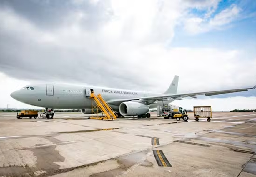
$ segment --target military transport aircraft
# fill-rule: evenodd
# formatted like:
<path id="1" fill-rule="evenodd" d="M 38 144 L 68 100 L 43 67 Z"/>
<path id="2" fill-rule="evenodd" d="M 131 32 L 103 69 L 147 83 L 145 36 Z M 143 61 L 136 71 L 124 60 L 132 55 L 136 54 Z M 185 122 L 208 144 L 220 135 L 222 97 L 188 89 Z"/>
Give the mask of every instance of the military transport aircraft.
<path id="1" fill-rule="evenodd" d="M 92 100 L 90 97 L 90 95 L 93 90 L 95 94 L 100 94 L 103 98 L 111 107 L 115 111 L 121 116 L 136 116 L 140 117 L 143 115 L 147 114 L 147 118 L 149 115 L 149 107 L 153 105 L 165 103 L 166 104 L 171 102 L 175 100 L 179 100 L 185 97 L 189 97 L 196 98 L 197 95 L 202 95 L 209 96 L 221 94 L 231 93 L 235 92 L 248 91 L 248 89 L 255 89 L 256 86 L 247 88 L 234 89 L 217 91 L 198 92 L 194 93 L 177 94 L 177 90 L 179 78 L 179 76 L 175 76 L 171 84 L 167 90 L 163 94 L 155 93 L 151 93 L 139 91 L 130 91 L 118 89 L 111 89 L 101 88 L 93 86 L 81 86 L 58 84 L 42 84 L 32 85 L 26 86 L 21 89 L 11 93 L 11 97 L 21 102 L 32 105 L 46 108 L 46 110 L 51 109 L 82 109 L 83 113 L 88 114 L 92 113 Z"/>

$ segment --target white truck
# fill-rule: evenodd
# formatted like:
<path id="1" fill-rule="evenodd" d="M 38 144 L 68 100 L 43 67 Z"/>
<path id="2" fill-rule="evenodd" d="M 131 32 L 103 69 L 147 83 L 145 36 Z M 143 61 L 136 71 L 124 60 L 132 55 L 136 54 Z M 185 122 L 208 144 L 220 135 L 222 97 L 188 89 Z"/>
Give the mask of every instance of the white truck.
<path id="1" fill-rule="evenodd" d="M 158 105 L 157 108 L 157 116 L 160 117 L 164 117 L 166 119 L 170 119 L 168 118 L 172 117 L 173 114 L 178 113 L 179 113 L 179 106 L 174 105 L 170 104 L 165 104 L 161 105 Z"/>

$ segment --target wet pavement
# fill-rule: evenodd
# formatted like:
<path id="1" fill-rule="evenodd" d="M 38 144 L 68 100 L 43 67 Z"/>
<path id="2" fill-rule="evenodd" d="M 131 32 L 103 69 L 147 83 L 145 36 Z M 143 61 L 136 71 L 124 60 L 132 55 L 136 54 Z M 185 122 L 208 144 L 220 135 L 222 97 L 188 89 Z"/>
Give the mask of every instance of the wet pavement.
<path id="1" fill-rule="evenodd" d="M 190 120 L 187 122 L 158 118 L 152 112 L 152 118 L 148 119 L 127 118 L 114 121 L 91 120 L 81 113 L 57 113 L 55 119 L 51 120 L 41 119 L 16 119 L 15 113 L 0 113 L 0 176 L 53 176 L 57 177 L 76 176 L 91 176 L 95 177 L 102 176 L 218 176 L 251 177 L 256 176 L 256 113 L 237 113 L 219 112 L 213 114 L 213 118 L 211 122 L 207 122 L 206 119 L 201 119 L 198 123 L 193 120 L 192 114 L 189 114 Z"/>

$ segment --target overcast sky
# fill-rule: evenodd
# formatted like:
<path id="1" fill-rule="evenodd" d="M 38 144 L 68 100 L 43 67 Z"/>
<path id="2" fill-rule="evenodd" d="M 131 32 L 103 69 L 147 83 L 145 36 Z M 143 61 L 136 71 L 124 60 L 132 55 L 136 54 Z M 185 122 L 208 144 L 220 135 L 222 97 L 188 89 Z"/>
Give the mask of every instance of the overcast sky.
<path id="1" fill-rule="evenodd" d="M 24 107 L 30 107 L 12 99 L 9 94 L 13 91 L 27 84 L 40 81 L 50 82 L 81 83 L 100 86 L 156 92 L 165 92 L 175 74 L 180 76 L 179 93 L 246 87 L 256 85 L 256 0 L 137 0 L 4 0 L 0 0 L 0 107 Z M 207 97 L 194 100 L 190 99 L 174 102 L 188 108 L 200 104 L 212 105 L 215 110 L 228 110 L 238 108 L 256 108 L 256 90 L 250 92 L 235 94 L 229 94 L 219 97 Z"/>

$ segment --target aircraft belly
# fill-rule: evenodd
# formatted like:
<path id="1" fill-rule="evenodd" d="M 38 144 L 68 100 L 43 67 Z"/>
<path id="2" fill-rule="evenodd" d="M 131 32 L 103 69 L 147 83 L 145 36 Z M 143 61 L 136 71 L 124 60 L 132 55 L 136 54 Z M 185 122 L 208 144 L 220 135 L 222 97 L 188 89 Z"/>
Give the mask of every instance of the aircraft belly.
<path id="1" fill-rule="evenodd" d="M 58 109 L 76 109 L 91 108 L 91 99 L 89 98 L 85 98 L 84 96 L 78 95 L 67 95 L 59 95 L 55 94 L 54 96 L 47 96 L 45 95 L 37 97 L 39 98 L 34 98 L 33 100 L 30 98 L 29 104 L 36 106 Z"/>

